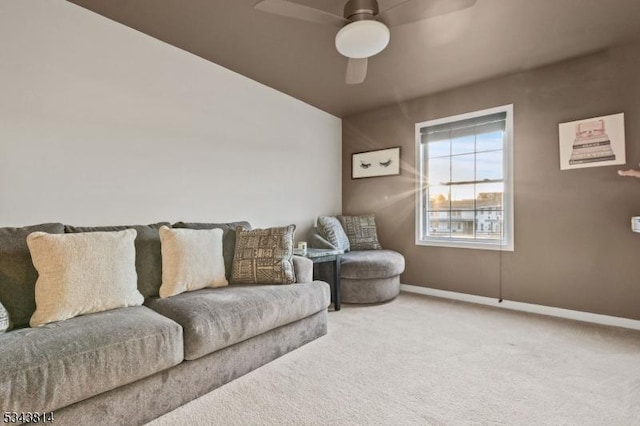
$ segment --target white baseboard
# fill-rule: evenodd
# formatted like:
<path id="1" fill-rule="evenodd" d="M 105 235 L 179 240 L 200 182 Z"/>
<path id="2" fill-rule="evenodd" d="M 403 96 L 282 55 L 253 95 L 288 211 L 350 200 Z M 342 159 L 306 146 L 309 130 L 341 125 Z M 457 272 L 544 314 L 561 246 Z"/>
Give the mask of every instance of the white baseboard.
<path id="1" fill-rule="evenodd" d="M 500 303 L 497 299 L 486 297 L 422 287 L 404 284 L 401 284 L 401 290 L 408 292 L 449 299 L 491 306 L 506 309 L 539 314 L 605 325 L 640 330 L 640 320 L 636 320 L 624 318 L 571 310 L 540 305 L 504 300 Z"/>

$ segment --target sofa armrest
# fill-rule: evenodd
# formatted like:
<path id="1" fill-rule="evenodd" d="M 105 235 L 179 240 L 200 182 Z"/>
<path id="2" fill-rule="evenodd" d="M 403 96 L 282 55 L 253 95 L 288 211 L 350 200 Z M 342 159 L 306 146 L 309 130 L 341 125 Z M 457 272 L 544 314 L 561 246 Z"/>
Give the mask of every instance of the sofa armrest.
<path id="1" fill-rule="evenodd" d="M 309 259 L 305 257 L 301 256 L 297 256 L 293 255 L 292 258 L 296 280 L 297 283 L 304 283 L 313 281 L 313 262 Z"/>

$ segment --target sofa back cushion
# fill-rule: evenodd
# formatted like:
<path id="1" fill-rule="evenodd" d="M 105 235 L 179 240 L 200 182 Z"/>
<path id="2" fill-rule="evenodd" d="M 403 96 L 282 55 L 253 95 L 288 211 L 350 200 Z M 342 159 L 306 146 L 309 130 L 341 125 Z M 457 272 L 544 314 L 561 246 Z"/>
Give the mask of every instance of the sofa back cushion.
<path id="1" fill-rule="evenodd" d="M 60 223 L 48 223 L 18 228 L 0 228 L 0 301 L 9 313 L 9 318 L 15 327 L 27 326 L 32 315 L 35 310 L 35 285 L 38 274 L 33 265 L 26 239 L 31 232 L 46 232 L 52 234 L 60 234 L 64 232 L 64 225 Z"/>
<path id="2" fill-rule="evenodd" d="M 121 231 L 127 229 L 132 229 L 136 230 L 137 234 L 135 241 L 136 258 L 135 262 L 138 279 L 138 289 L 142 295 L 146 298 L 154 296 L 158 296 L 162 278 L 162 269 L 161 246 L 159 234 L 159 228 L 162 226 L 170 226 L 169 222 L 163 222 L 147 225 L 113 226 L 88 227 L 65 225 L 64 229 L 66 233 L 103 232 Z"/>
<path id="3" fill-rule="evenodd" d="M 238 222 L 220 223 L 201 223 L 177 222 L 172 225 L 173 228 L 200 229 L 216 229 L 218 228 L 223 230 L 223 253 L 226 278 L 231 279 L 232 268 L 236 241 L 236 228 L 240 226 L 247 230 L 251 229 L 249 222 L 243 221 L 236 221 Z"/>
<path id="4" fill-rule="evenodd" d="M 36 309 L 30 320 L 31 328 L 85 314 L 95 313 L 122 307 L 141 305 L 144 299 L 137 289 L 137 276 L 135 266 L 135 245 L 136 231 L 132 229 L 114 232 L 98 232 L 56 235 L 39 232 L 31 233 L 26 239 L 33 259 L 33 263 L 39 274 L 35 290 Z"/>

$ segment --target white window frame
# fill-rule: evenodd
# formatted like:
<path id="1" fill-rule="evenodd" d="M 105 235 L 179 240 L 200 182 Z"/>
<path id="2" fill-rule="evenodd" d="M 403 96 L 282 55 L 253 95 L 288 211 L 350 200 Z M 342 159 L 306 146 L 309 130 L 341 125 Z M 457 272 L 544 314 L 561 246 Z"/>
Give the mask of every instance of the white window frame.
<path id="1" fill-rule="evenodd" d="M 511 104 L 423 122 L 415 124 L 415 145 L 417 177 L 416 182 L 416 203 L 415 244 L 421 246 L 429 246 L 510 251 L 514 251 L 514 207 L 513 196 L 514 192 L 513 177 L 513 105 Z M 421 135 L 421 128 L 462 121 L 497 113 L 506 113 L 505 124 L 505 134 L 503 150 L 503 169 L 504 183 L 503 206 L 503 237 L 501 241 L 492 240 L 488 241 L 437 237 L 422 235 L 424 227 L 427 200 L 425 199 L 424 192 L 426 166 L 423 161 L 424 156 Z"/>

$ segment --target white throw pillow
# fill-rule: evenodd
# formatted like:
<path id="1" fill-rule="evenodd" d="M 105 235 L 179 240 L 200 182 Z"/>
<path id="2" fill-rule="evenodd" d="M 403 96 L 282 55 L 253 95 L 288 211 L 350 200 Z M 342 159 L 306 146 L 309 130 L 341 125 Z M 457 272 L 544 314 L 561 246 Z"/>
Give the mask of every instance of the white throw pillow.
<path id="1" fill-rule="evenodd" d="M 223 253 L 223 229 L 196 230 L 192 229 L 171 229 L 163 225 L 159 231 L 162 255 L 162 283 L 159 292 L 161 298 L 173 296 L 187 291 L 191 291 L 207 287 L 220 287 L 228 285 L 225 273 Z"/>
<path id="2" fill-rule="evenodd" d="M 2 304 L 0 302 L 0 333 L 2 333 L 10 328 L 11 324 L 9 318 L 8 313 Z"/>
<path id="3" fill-rule="evenodd" d="M 27 242 L 35 268 L 39 274 L 35 288 L 36 309 L 30 321 L 32 327 L 81 315 L 123 307 L 141 305 L 144 299 L 137 288 L 137 275 L 135 265 L 135 251 L 134 242 L 137 232 L 133 229 L 116 232 L 93 232 L 78 234 L 50 234 L 42 232 L 33 232 L 27 238 Z"/>

